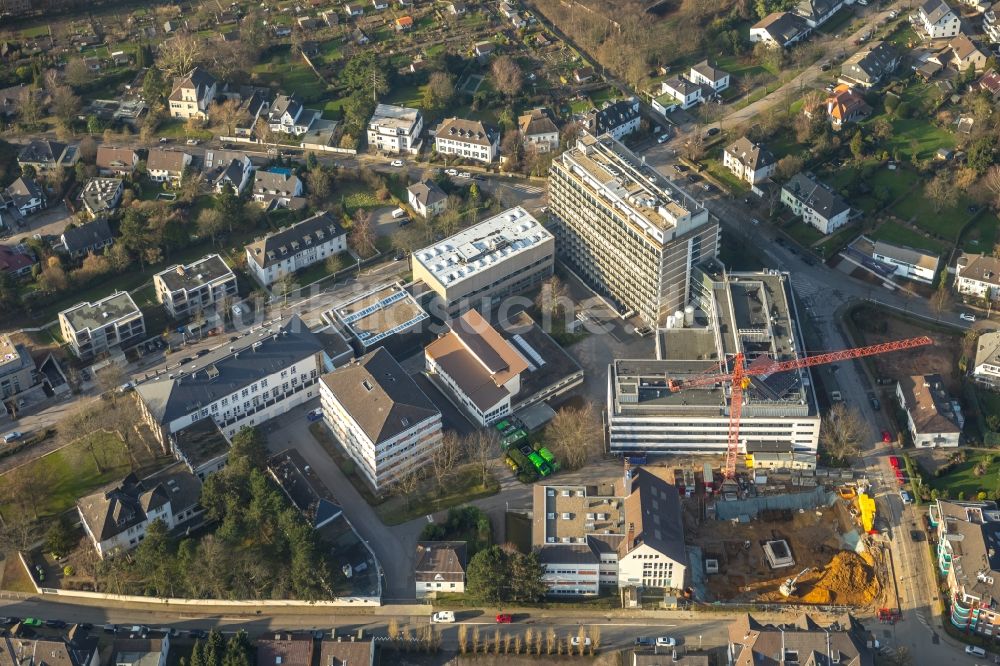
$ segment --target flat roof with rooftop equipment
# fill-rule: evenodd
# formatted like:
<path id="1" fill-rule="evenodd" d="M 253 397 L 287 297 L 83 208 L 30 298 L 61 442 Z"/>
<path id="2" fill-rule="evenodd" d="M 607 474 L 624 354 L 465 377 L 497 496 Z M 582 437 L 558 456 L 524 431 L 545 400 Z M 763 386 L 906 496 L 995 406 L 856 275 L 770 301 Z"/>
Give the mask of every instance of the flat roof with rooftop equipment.
<path id="1" fill-rule="evenodd" d="M 406 332 L 429 318 L 428 314 L 424 311 L 409 292 L 399 282 L 381 286 L 338 305 L 324 314 L 324 318 L 333 323 L 338 322 L 342 326 L 367 349 L 392 336 Z"/>
<path id="2" fill-rule="evenodd" d="M 141 313 L 128 292 L 117 292 L 93 303 L 86 302 L 78 304 L 60 313 L 61 316 L 65 317 L 75 332 L 99 328 L 106 325 L 135 316 L 140 316 Z"/>

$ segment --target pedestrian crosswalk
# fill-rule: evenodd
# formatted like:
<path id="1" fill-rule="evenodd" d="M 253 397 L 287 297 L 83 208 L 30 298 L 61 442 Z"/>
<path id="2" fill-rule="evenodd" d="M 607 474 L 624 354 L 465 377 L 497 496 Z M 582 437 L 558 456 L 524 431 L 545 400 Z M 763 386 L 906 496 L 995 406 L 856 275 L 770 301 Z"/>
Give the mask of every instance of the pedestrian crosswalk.
<path id="1" fill-rule="evenodd" d="M 826 290 L 824 286 L 813 282 L 803 275 L 798 273 L 791 273 L 790 279 L 793 290 L 798 300 L 805 305 L 810 305 Z"/>

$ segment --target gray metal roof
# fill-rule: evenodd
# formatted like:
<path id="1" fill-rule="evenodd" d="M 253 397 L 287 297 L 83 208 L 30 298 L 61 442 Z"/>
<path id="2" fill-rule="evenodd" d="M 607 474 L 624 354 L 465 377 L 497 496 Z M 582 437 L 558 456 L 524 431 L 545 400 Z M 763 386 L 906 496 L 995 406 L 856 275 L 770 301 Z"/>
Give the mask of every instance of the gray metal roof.
<path id="1" fill-rule="evenodd" d="M 323 350 L 323 344 L 306 326 L 296 314 L 288 319 L 248 332 L 229 345 L 224 345 L 176 370 L 172 379 L 166 373 L 142 383 L 135 389 L 152 415 L 163 424 L 192 413 L 269 375 L 291 366 Z"/>

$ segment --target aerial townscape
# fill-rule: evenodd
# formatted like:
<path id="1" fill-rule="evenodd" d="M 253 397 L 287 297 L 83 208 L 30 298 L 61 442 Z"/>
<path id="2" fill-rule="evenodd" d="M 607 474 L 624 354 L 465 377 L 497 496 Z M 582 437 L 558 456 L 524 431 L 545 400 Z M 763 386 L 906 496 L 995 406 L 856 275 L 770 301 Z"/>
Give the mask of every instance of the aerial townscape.
<path id="1" fill-rule="evenodd" d="M 592 663 L 596 666 L 983 666 L 1000 663 L 1000 312 L 1000 125 L 1000 4 L 971 0 L 0 0 L 0 666 L 518 666 Z"/>

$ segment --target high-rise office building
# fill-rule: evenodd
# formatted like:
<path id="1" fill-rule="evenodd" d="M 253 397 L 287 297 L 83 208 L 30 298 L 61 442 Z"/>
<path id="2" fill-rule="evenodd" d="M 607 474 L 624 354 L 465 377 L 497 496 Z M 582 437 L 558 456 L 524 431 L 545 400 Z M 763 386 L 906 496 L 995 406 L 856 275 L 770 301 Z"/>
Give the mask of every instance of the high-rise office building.
<path id="1" fill-rule="evenodd" d="M 649 326 L 662 325 L 668 316 L 684 308 L 690 298 L 692 266 L 717 256 L 720 239 L 719 225 L 706 208 L 654 170 L 642 164 L 639 158 L 608 134 L 596 138 L 585 134 L 572 149 L 566 151 L 553 162 L 550 172 L 550 209 L 555 221 L 556 246 L 559 258 L 594 290 L 614 303 L 623 316 L 639 315 Z"/>

